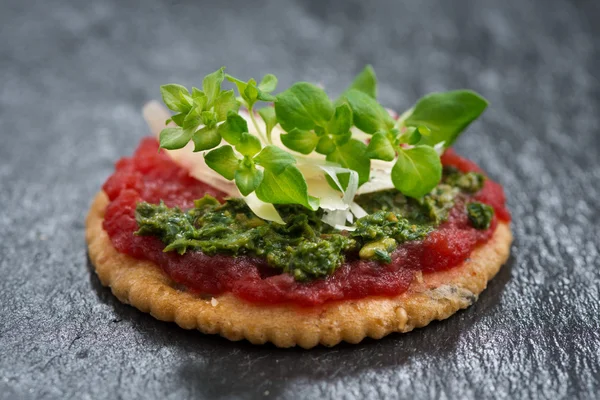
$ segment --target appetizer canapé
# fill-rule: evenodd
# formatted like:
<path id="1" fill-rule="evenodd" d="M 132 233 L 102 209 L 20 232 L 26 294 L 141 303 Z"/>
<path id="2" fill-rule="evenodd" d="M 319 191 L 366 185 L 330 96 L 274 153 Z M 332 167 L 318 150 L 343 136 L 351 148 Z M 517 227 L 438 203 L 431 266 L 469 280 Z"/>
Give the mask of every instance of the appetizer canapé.
<path id="1" fill-rule="evenodd" d="M 101 280 L 121 300 L 164 320 L 236 340 L 245 338 L 254 343 L 272 342 L 279 347 L 333 345 L 343 340 L 356 343 L 366 336 L 378 338 L 392 332 L 405 332 L 446 317 L 473 303 L 507 258 L 512 237 L 502 187 L 487 177 L 481 169 L 449 148 L 463 130 L 484 111 L 488 103 L 477 94 L 464 90 L 430 94 L 400 116 L 383 108 L 376 100 L 376 80 L 373 70 L 368 66 L 335 102 L 321 88 L 303 81 L 274 96 L 277 80 L 273 75 L 245 82 L 225 74 L 223 67 L 203 79 L 203 91 L 172 84 L 161 87 L 163 101 L 174 115 L 152 102 L 143 111 L 155 137 L 144 139 L 133 157 L 121 159 L 95 200 L 87 220 L 87 236 L 91 259 Z M 236 91 L 220 88 L 228 79 Z"/>

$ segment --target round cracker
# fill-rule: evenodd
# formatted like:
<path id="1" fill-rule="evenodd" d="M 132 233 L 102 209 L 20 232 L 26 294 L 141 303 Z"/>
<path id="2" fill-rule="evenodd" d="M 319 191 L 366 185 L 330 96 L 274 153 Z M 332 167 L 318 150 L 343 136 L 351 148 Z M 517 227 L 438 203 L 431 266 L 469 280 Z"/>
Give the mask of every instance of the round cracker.
<path id="1" fill-rule="evenodd" d="M 116 250 L 102 226 L 108 199 L 104 192 L 100 192 L 94 200 L 86 220 L 86 236 L 90 258 L 103 285 L 108 286 L 119 300 L 164 321 L 173 321 L 184 329 L 197 329 L 206 334 L 219 334 L 231 340 L 246 339 L 254 344 L 274 343 L 277 347 L 290 347 L 298 345 L 304 348 L 311 348 L 319 344 L 332 347 L 342 341 L 357 343 L 366 337 L 378 339 L 393 332 L 408 332 L 436 320 L 442 320 L 474 303 L 487 284 L 508 258 L 512 236 L 509 225 L 500 222 L 490 241 L 474 250 L 469 259 L 462 264 L 447 271 L 418 275 L 407 292 L 395 297 L 369 297 L 357 300 L 338 301 L 308 308 L 291 305 L 260 305 L 243 301 L 228 293 L 209 299 L 205 299 L 184 291 L 154 263 L 133 258 Z"/>

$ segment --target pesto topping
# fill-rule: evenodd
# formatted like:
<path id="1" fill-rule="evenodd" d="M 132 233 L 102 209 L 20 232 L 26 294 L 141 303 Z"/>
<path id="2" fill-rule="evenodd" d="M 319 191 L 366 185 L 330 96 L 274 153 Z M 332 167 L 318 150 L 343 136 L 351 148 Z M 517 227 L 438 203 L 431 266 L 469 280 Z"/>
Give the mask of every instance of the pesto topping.
<path id="1" fill-rule="evenodd" d="M 479 173 L 474 172 L 462 173 L 457 169 L 453 167 L 444 167 L 444 173 L 443 180 L 448 184 L 468 193 L 474 193 L 478 192 L 482 188 L 485 181 L 485 176 Z"/>
<path id="2" fill-rule="evenodd" d="M 321 221 L 322 210 L 311 211 L 299 205 L 283 205 L 276 208 L 287 224 L 283 225 L 257 218 L 242 199 L 228 199 L 222 204 L 210 195 L 195 201 L 194 208 L 184 211 L 176 207 L 170 208 L 163 203 L 156 205 L 143 202 L 139 203 L 136 210 L 136 218 L 139 228 L 137 235 L 158 237 L 166 245 L 163 251 L 175 251 L 182 255 L 189 250 L 199 250 L 208 255 L 225 254 L 234 256 L 249 255 L 264 258 L 269 266 L 293 275 L 296 280 L 309 280 L 330 275 L 344 262 L 346 255 L 352 254 L 361 258 L 386 263 L 391 262 L 391 254 L 399 244 L 409 241 L 421 240 L 438 225 L 447 219 L 456 197 L 482 186 L 483 178 L 480 174 L 463 174 L 455 170 L 447 170 L 444 175 L 442 182 L 428 194 L 419 199 L 412 199 L 395 190 L 390 190 L 358 196 L 355 201 L 370 214 L 355 221 L 356 230 L 350 232 L 337 230 Z M 467 205 L 469 218 L 477 229 L 487 229 L 494 211 L 490 206 L 474 202 Z"/>
<path id="3" fill-rule="evenodd" d="M 475 228 L 481 230 L 485 230 L 489 228 L 492 219 L 494 214 L 494 210 L 491 206 L 478 202 L 472 202 L 468 203 L 466 207 L 468 216 L 471 223 Z"/>

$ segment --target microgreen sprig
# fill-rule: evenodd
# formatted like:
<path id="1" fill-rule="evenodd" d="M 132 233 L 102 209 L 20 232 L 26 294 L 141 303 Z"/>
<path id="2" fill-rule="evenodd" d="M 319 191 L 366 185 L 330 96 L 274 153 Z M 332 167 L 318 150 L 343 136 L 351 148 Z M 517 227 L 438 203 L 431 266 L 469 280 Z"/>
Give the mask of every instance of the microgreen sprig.
<path id="1" fill-rule="evenodd" d="M 202 90 L 195 88 L 190 92 L 183 86 L 175 84 L 161 86 L 161 93 L 166 106 L 176 113 L 169 121 L 177 126 L 165 128 L 160 135 L 160 147 L 171 150 L 183 148 L 191 139 L 195 152 L 211 150 L 203 154 L 207 165 L 228 180 L 233 180 L 243 197 L 254 193 L 262 201 L 273 204 L 300 204 L 312 210 L 318 209 L 319 199 L 309 195 L 307 181 L 296 165 L 298 161 L 293 154 L 273 144 L 272 133 L 275 126 L 280 125 L 284 133 L 279 136 L 283 145 L 294 152 L 306 155 L 316 153 L 327 161 L 357 173 L 360 186 L 370 180 L 372 159 L 394 163 L 389 176 L 394 186 L 405 195 L 417 198 L 429 193 L 441 180 L 442 167 L 438 151 L 440 146 L 448 148 L 463 130 L 485 110 L 488 101 L 467 89 L 427 95 L 396 120 L 377 101 L 377 81 L 373 68 L 368 65 L 334 103 L 321 88 L 306 82 L 298 82 L 277 95 L 270 94 L 277 88 L 277 77 L 268 73 L 259 83 L 254 79 L 244 81 L 224 73 L 224 66 L 203 79 Z M 246 120 L 238 113 L 241 105 L 247 109 L 257 136 L 250 134 Z M 264 123 L 264 131 L 256 119 L 254 107 L 260 101 L 274 103 L 274 107 L 263 107 L 257 111 Z M 355 128 L 371 136 L 368 143 L 352 134 Z M 338 173 L 338 179 L 343 187 L 347 187 L 350 173 Z M 225 79 L 234 84 L 239 96 L 232 90 L 222 90 L 221 86 Z M 337 188 L 327 176 L 333 188 Z"/>
<path id="2" fill-rule="evenodd" d="M 296 159 L 286 151 L 274 145 L 264 145 L 269 140 L 271 131 L 276 123 L 272 106 L 259 111 L 266 124 L 266 135 L 262 133 L 254 115 L 253 107 L 259 101 L 271 102 L 277 99 L 268 93 L 276 88 L 277 78 L 270 74 L 266 75 L 258 85 L 253 78 L 245 82 L 223 72 L 225 68 L 220 69 L 206 76 L 203 81 L 203 91 L 193 87 L 191 94 L 184 86 L 173 84 L 161 86 L 161 92 L 164 102 L 171 111 L 178 112 L 166 123 L 173 122 L 178 126 L 166 128 L 160 134 L 160 147 L 169 150 L 181 149 L 192 139 L 195 152 L 209 150 L 204 156 L 207 165 L 228 180 L 233 180 L 243 196 L 247 196 L 254 192 L 260 200 L 273 204 L 300 204 L 315 211 L 319 205 L 318 199 L 308 195 L 308 187 L 302 174 L 295 165 Z M 250 133 L 245 119 L 238 112 L 241 104 L 248 109 L 251 119 L 260 138 Z M 220 90 L 224 79 L 234 83 L 239 95 L 237 99 L 233 90 Z"/>

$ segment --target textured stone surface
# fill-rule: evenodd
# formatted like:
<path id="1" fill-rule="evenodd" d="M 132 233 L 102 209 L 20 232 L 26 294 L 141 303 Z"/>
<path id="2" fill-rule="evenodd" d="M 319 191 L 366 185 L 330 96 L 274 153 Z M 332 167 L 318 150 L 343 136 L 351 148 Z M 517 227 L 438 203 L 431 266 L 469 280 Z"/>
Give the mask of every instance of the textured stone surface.
<path id="1" fill-rule="evenodd" d="M 600 231 L 600 96 L 599 7 L 597 1 L 514 0 L 371 2 L 346 1 L 326 2 L 237 1 L 233 2 L 157 1 L 42 1 L 2 0 L 0 10 L 0 276 L 0 398 L 383 398 L 593 398 L 600 389 Z M 321 82 L 337 93 L 367 61 L 374 65 L 381 81 L 380 99 L 389 107 L 403 109 L 428 91 L 467 87 L 479 91 L 491 101 L 491 109 L 457 142 L 458 151 L 471 156 L 506 187 L 516 236 L 511 259 L 474 306 L 450 319 L 406 335 L 394 335 L 382 340 L 307 351 L 256 347 L 179 329 L 117 302 L 91 272 L 83 237 L 84 217 L 92 198 L 119 157 L 130 154 L 146 131 L 140 112 L 143 102 L 158 97 L 158 85 L 170 81 L 197 85 L 203 75 L 225 63 L 231 72 L 246 78 L 270 71 L 280 77 L 282 88 L 297 79 Z"/>

